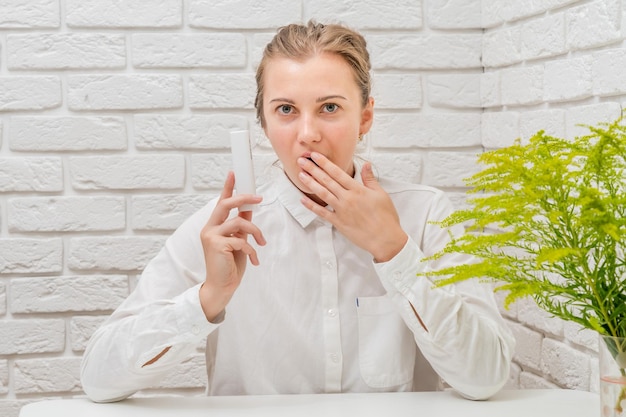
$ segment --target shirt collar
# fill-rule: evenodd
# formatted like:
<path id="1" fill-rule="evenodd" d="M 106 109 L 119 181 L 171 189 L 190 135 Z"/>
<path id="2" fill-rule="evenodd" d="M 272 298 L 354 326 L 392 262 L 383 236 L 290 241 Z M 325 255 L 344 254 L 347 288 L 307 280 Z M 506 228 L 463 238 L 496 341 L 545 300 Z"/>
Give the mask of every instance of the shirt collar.
<path id="1" fill-rule="evenodd" d="M 290 180 L 284 171 L 282 174 L 278 175 L 276 179 L 277 191 L 277 197 L 280 202 L 300 225 L 305 228 L 315 220 L 319 217 L 318 216 L 306 208 L 301 202 L 303 194 Z M 355 178 L 361 183 L 361 165 L 358 161 L 354 161 L 355 171 Z M 328 209 L 333 210 L 329 206 Z"/>

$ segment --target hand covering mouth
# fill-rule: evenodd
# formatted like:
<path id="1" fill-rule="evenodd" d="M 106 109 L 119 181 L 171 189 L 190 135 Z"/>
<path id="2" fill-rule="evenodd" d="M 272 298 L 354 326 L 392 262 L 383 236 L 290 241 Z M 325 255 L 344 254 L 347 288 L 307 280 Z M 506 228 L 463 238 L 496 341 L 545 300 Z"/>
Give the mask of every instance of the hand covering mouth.
<path id="1" fill-rule="evenodd" d="M 317 166 L 318 166 L 309 155 L 308 157 L 307 155 L 306 159 L 310 160 L 312 162 Z"/>

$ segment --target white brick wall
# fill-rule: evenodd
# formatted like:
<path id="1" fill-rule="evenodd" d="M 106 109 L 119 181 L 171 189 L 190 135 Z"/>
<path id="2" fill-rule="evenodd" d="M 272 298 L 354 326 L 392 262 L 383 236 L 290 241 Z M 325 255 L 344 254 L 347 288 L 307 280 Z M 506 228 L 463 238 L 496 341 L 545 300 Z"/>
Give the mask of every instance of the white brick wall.
<path id="1" fill-rule="evenodd" d="M 463 204 L 464 178 L 475 171 L 475 155 L 484 149 L 506 146 L 518 137 L 525 139 L 541 128 L 554 135 L 572 137 L 586 132 L 578 126 L 616 118 L 626 95 L 626 46 L 626 3 L 620 0 L 340 0 L 291 0 L 245 1 L 219 0 L 0 0 L 0 416 L 16 417 L 22 405 L 44 397 L 82 395 L 78 375 L 79 359 L 92 332 L 131 290 L 141 270 L 175 227 L 217 192 L 229 167 L 228 130 L 250 128 L 257 143 L 255 163 L 261 181 L 270 177 L 267 168 L 275 159 L 253 117 L 254 71 L 262 49 L 278 26 L 297 20 L 343 21 L 363 31 L 368 41 L 373 63 L 377 120 L 362 149 L 381 174 L 445 188 L 457 204 Z M 597 391 L 596 335 L 547 316 L 526 300 L 503 312 L 519 341 L 508 386 L 523 388 L 561 387 Z M 201 345 L 198 354 L 156 388 L 160 392 L 201 394 L 205 383 Z"/>

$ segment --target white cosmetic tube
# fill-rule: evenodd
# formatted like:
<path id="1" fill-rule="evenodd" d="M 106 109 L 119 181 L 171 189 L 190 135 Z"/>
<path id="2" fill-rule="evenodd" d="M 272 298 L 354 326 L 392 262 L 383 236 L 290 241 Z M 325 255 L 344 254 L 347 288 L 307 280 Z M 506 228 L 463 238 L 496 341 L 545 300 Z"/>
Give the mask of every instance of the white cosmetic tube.
<path id="1" fill-rule="evenodd" d="M 230 131 L 232 159 L 233 168 L 235 175 L 235 188 L 237 194 L 256 194 L 255 178 L 254 173 L 250 140 L 249 134 L 248 130 Z M 239 208 L 239 211 L 251 211 L 253 207 L 249 203 Z"/>

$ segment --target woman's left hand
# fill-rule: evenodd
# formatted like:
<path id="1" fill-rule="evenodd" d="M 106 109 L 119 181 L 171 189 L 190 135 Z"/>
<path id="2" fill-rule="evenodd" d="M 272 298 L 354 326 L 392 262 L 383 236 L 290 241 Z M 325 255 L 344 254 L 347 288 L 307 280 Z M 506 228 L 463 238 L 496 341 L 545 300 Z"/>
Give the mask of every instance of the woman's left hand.
<path id="1" fill-rule="evenodd" d="M 375 177 L 370 162 L 365 163 L 361 170 L 362 184 L 353 178 L 323 155 L 314 152 L 311 156 L 314 162 L 302 157 L 297 161 L 304 172 L 300 174 L 299 180 L 310 189 L 313 194 L 330 206 L 333 210 L 329 210 L 306 196 L 302 200 L 303 205 L 314 213 L 332 224 L 353 243 L 370 253 L 376 262 L 386 262 L 395 256 L 405 246 L 408 236 L 401 227 L 398 214 L 389 196 L 381 187 Z"/>

